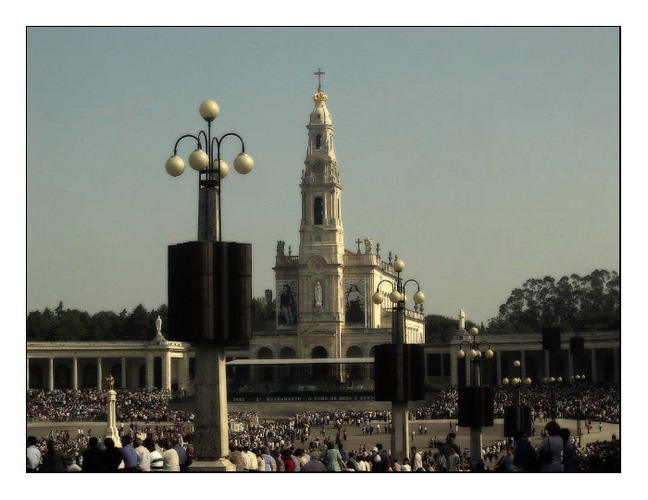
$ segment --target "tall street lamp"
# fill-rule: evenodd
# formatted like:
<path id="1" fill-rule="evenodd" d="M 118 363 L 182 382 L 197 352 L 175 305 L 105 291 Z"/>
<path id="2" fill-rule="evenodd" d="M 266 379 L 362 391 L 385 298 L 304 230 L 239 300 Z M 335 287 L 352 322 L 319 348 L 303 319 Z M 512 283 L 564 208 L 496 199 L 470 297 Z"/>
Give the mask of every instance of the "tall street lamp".
<path id="1" fill-rule="evenodd" d="M 577 374 L 573 376 L 574 382 L 577 388 L 578 403 L 577 426 L 577 435 L 579 446 L 582 433 L 581 425 L 582 407 L 582 395 L 581 386 L 585 381 L 585 375 L 581 370 L 581 364 L 584 351 L 584 339 L 577 335 L 570 338 L 570 353 L 572 356 L 574 366 Z"/>
<path id="2" fill-rule="evenodd" d="M 197 241 L 169 246 L 168 274 L 169 314 L 169 334 L 173 339 L 192 342 L 196 348 L 194 447 L 196 458 L 193 468 L 200 468 L 197 463 L 202 463 L 206 469 L 230 469 L 222 458 L 229 455 L 225 353 L 225 344 L 244 342 L 251 338 L 251 245 L 221 241 L 221 182 L 230 169 L 221 156 L 221 145 L 226 138 L 237 138 L 242 150 L 234 160 L 234 169 L 241 174 L 248 174 L 254 166 L 252 158 L 245 153 L 244 141 L 238 133 L 230 132 L 218 137 L 212 135 L 212 123 L 219 115 L 219 105 L 209 99 L 200 105 L 199 111 L 208 128 L 195 134 L 184 134 L 175 143 L 172 156 L 168 159 L 165 166 L 168 174 L 176 178 L 185 171 L 185 162 L 178 154 L 178 146 L 186 139 L 196 145 L 188 160 L 191 168 L 199 173 L 199 192 Z"/>
<path id="3" fill-rule="evenodd" d="M 533 381 L 528 377 L 521 379 L 521 362 L 518 360 L 514 360 L 513 365 L 514 369 L 514 373 L 511 379 L 505 377 L 501 380 L 503 386 L 511 385 L 514 390 L 513 404 L 504 408 L 504 436 L 518 438 L 519 434 L 524 433 L 531 436 L 531 411 L 529 407 L 522 404 L 520 390 L 522 385 L 530 385 Z"/>
<path id="4" fill-rule="evenodd" d="M 374 350 L 376 376 L 375 381 L 376 401 L 391 401 L 392 415 L 391 453 L 401 464 L 410 452 L 410 439 L 408 429 L 408 402 L 425 399 L 423 367 L 424 363 L 424 350 L 422 345 L 406 344 L 406 295 L 405 291 L 408 285 L 415 284 L 417 289 L 413 296 L 415 309 L 424 302 L 425 296 L 416 280 L 410 279 L 403 282 L 401 274 L 405 267 L 404 261 L 398 259 L 392 264 L 397 276 L 395 281 L 384 279 L 379 282 L 371 301 L 378 306 L 383 303 L 383 295 L 380 290 L 381 284 L 386 283 L 391 286 L 390 300 L 393 304 L 392 313 L 392 344 L 377 345 Z"/>
<path id="5" fill-rule="evenodd" d="M 494 400 L 494 390 L 488 386 L 481 386 L 481 363 L 482 355 L 489 359 L 493 357 L 494 353 L 486 341 L 477 341 L 479 330 L 473 326 L 468 332 L 468 340 L 462 340 L 457 355 L 459 359 L 465 359 L 466 353 L 463 348 L 464 343 L 469 351 L 470 373 L 469 387 L 459 387 L 459 411 L 458 426 L 470 426 L 470 471 L 476 470 L 477 465 L 481 459 L 482 441 L 482 427 L 488 427 L 493 426 Z M 460 333 L 466 334 L 465 328 Z"/>
<path id="6" fill-rule="evenodd" d="M 559 327 L 542 327 L 542 338 L 543 350 L 548 351 L 549 361 L 549 375 L 544 377 L 542 381 L 550 386 L 550 406 L 551 420 L 555 422 L 557 412 L 555 394 L 555 381 L 562 382 L 562 377 L 554 377 L 555 371 L 555 353 L 561 350 L 561 333 Z"/>
<path id="7" fill-rule="evenodd" d="M 577 409 L 577 434 L 578 444 L 580 447 L 580 442 L 582 434 L 581 422 L 582 414 L 582 392 L 581 385 L 585 382 L 586 374 L 575 374 L 574 377 L 574 384 L 576 385 L 577 389 L 578 406 Z"/>
<path id="8" fill-rule="evenodd" d="M 190 155 L 188 160 L 191 168 L 199 172 L 198 241 L 221 241 L 221 229 L 220 190 L 221 180 L 226 177 L 229 172 L 229 167 L 225 161 L 221 159 L 221 145 L 225 138 L 235 137 L 240 141 L 241 152 L 234 160 L 234 169 L 241 174 L 247 174 L 253 169 L 254 163 L 251 157 L 245 153 L 245 147 L 242 137 L 236 133 L 230 132 L 219 137 L 212 137 L 211 125 L 218 116 L 220 112 L 218 104 L 212 100 L 206 100 L 200 106 L 199 111 L 201 116 L 207 124 L 207 131 L 200 131 L 197 135 L 191 134 L 185 134 L 176 141 L 172 155 L 166 162 L 166 172 L 175 178 L 185 171 L 185 162 L 178 154 L 178 147 L 183 140 L 188 138 L 196 142 L 196 148 Z"/>
<path id="9" fill-rule="evenodd" d="M 551 375 L 543 377 L 543 383 L 549 387 L 550 397 L 550 417 L 552 421 L 555 421 L 557 417 L 557 410 L 556 395 L 555 390 L 556 384 L 560 384 L 563 380 L 561 376 L 556 376 Z"/>

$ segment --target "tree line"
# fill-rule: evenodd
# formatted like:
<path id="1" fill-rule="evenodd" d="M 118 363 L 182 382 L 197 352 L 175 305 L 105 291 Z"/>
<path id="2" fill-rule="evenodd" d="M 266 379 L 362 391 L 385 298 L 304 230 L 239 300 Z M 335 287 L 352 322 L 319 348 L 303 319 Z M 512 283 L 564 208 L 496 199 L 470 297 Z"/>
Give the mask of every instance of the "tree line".
<path id="1" fill-rule="evenodd" d="M 616 271 L 596 270 L 583 278 L 575 274 L 557 279 L 550 277 L 528 279 L 520 288 L 514 289 L 505 303 L 500 306 L 498 315 L 490 320 L 486 327 L 466 320 L 466 329 L 477 326 L 482 333 L 496 334 L 507 333 L 539 333 L 544 326 L 559 326 L 563 332 L 578 331 L 620 330 L 621 317 L 620 308 L 620 277 Z M 155 321 L 159 314 L 163 322 L 163 332 L 167 337 L 165 328 L 169 311 L 165 304 L 148 311 L 141 303 L 129 312 L 123 309 L 120 313 L 102 311 L 92 314 L 75 309 L 66 309 L 60 301 L 56 308 L 29 312 L 27 316 L 26 335 L 28 341 L 95 341 L 118 340 L 152 340 L 156 334 Z M 446 342 L 456 334 L 458 326 L 457 319 L 436 315 L 427 315 L 426 319 L 426 341 Z M 252 319 L 253 331 L 273 331 L 276 301 L 261 297 L 252 299 Z"/>
<path id="2" fill-rule="evenodd" d="M 535 278 L 529 279 L 519 288 L 514 289 L 505 303 L 501 305 L 497 316 L 489 320 L 487 327 L 466 320 L 466 329 L 477 326 L 481 333 L 496 334 L 513 334 L 540 333 L 543 327 L 558 327 L 564 332 L 574 332 L 620 330 L 621 324 L 621 311 L 620 276 L 616 271 L 594 270 L 591 274 L 582 277 L 575 274 L 564 276 L 557 280 L 553 277 Z M 447 342 L 457 333 L 458 319 L 429 314 L 426 318 L 426 342 Z"/>

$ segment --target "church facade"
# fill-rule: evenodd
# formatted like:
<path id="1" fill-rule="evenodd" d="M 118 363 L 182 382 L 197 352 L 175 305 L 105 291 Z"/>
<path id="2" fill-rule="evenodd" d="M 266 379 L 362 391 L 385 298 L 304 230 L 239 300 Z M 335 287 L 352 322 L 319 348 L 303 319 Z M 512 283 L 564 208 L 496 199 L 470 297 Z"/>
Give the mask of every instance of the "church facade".
<path id="1" fill-rule="evenodd" d="M 284 241 L 278 242 L 274 269 L 275 273 L 276 315 L 274 328 L 267 332 L 254 332 L 249 351 L 250 357 L 260 359 L 315 359 L 372 358 L 374 346 L 391 342 L 392 310 L 389 294 L 397 278 L 391 253 L 386 261 L 382 258 L 379 243 L 375 247 L 371 238 L 356 241 L 357 249 L 351 250 L 345 247 L 342 211 L 342 183 L 334 146 L 334 129 L 332 117 L 327 107 L 328 96 L 323 92 L 320 84 L 317 92 L 313 97 L 314 107 L 309 116 L 306 156 L 300 184 L 302 205 L 299 235 L 299 254 L 294 256 L 291 247 L 286 254 Z M 406 325 L 406 343 L 424 343 L 424 318 L 422 309 L 408 310 Z M 372 295 L 379 290 L 385 298 L 379 306 L 372 301 Z M 349 378 L 342 368 L 339 374 L 343 379 Z"/>

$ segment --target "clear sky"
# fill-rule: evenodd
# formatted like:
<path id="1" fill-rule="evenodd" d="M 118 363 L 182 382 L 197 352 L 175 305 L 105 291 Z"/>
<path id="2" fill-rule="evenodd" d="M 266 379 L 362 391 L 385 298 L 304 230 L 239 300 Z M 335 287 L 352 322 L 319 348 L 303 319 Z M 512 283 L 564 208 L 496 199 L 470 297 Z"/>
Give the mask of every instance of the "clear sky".
<path id="1" fill-rule="evenodd" d="M 343 188 L 342 209 L 346 248 L 356 249 L 355 240 L 370 237 L 381 246 L 383 257 L 391 250 L 406 262 L 405 277 L 418 280 L 426 294 L 425 313 L 456 316 L 462 307 L 470 320 L 487 323 L 513 290 L 530 278 L 586 275 L 595 269 L 620 270 L 620 46 L 617 28 L 286 28 L 33 28 L 26 31 L 27 204 L 27 311 L 63 305 L 88 311 L 132 309 L 141 302 L 148 310 L 167 302 L 167 246 L 197 238 L 197 175 L 190 169 L 177 179 L 167 175 L 164 166 L 179 136 L 205 128 L 197 109 L 204 99 L 216 99 L 222 112 L 214 124 L 217 134 L 233 131 L 245 138 L 246 150 L 255 160 L 255 169 L 245 177 L 232 171 L 223 184 L 223 239 L 253 244 L 253 296 L 275 287 L 273 267 L 277 240 L 284 240 L 298 254 L 301 207 L 299 184 L 306 151 L 308 120 L 319 67 L 325 72 L 322 83 L 335 127 L 335 147 Z M 238 147 L 234 141 L 224 144 L 224 158 L 231 164 Z M 193 148 L 187 141 L 179 151 L 186 158 Z"/>

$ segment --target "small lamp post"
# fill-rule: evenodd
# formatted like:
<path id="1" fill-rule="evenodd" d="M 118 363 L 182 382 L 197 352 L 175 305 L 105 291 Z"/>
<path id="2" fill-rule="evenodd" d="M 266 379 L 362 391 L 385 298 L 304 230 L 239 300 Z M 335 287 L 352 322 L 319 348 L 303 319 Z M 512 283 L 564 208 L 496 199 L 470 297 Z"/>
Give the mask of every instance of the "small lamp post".
<path id="1" fill-rule="evenodd" d="M 521 399 L 521 389 L 522 385 L 530 385 L 533 381 L 528 377 L 521 379 L 521 363 L 518 359 L 513 361 L 514 373 L 511 379 L 505 377 L 502 380 L 502 386 L 512 386 L 514 390 L 513 404 L 504 408 L 504 436 L 518 438 L 519 434 L 524 433 L 531 435 L 532 420 L 530 408 L 522 404 Z"/>
<path id="2" fill-rule="evenodd" d="M 543 383 L 549 387 L 550 395 L 550 417 L 552 421 L 555 421 L 557 417 L 557 407 L 555 391 L 556 384 L 560 384 L 563 380 L 561 376 L 556 376 L 551 375 L 543 378 Z"/>
<path id="3" fill-rule="evenodd" d="M 529 385 L 532 383 L 532 378 L 526 377 L 523 381 L 520 377 L 521 368 L 521 363 L 518 359 L 513 362 L 513 367 L 517 369 L 515 375 L 512 379 L 504 378 L 502 380 L 502 385 L 506 386 L 510 383 L 515 389 L 515 394 L 514 403 L 517 407 L 521 405 L 520 389 L 522 384 Z"/>
<path id="4" fill-rule="evenodd" d="M 457 354 L 458 359 L 465 359 L 464 343 L 469 351 L 470 373 L 469 387 L 460 387 L 459 398 L 459 426 L 470 426 L 470 469 L 474 470 L 481 459 L 482 441 L 482 426 L 493 426 L 493 392 L 491 387 L 481 387 L 481 361 L 482 355 L 489 359 L 493 357 L 494 353 L 486 341 L 477 341 L 479 331 L 478 327 L 473 327 L 467 332 L 470 340 L 461 342 Z M 465 329 L 461 329 L 460 333 L 466 334 Z"/>
<path id="5" fill-rule="evenodd" d="M 582 414 L 582 390 L 581 386 L 585 381 L 586 376 L 583 374 L 578 374 L 574 376 L 574 382 L 577 388 L 578 407 L 577 412 L 577 436 L 579 445 L 582 434 L 581 422 Z"/>

